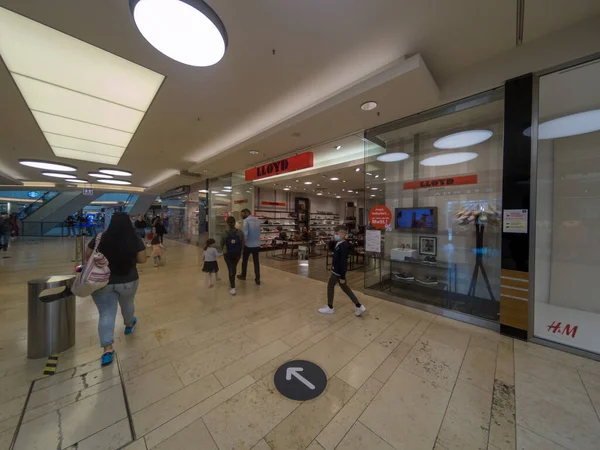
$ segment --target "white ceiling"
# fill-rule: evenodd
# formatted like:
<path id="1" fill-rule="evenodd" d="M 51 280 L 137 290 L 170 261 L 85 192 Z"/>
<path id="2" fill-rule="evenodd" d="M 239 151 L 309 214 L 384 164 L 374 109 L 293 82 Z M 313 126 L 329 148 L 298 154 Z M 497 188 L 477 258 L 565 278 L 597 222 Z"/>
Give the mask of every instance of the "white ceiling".
<path id="1" fill-rule="evenodd" d="M 262 161 L 423 110 L 436 102 L 437 86 L 454 75 L 515 46 L 516 24 L 516 0 L 487 0 L 483 8 L 481 0 L 435 0 L 418 2 L 411 0 L 346 0 L 341 10 L 339 2 L 266 0 L 207 0 L 223 20 L 229 35 L 229 46 L 223 60 L 211 68 L 194 68 L 173 62 L 151 47 L 140 35 L 131 18 L 127 0 L 62 0 L 59 6 L 47 0 L 0 0 L 0 5 L 166 76 L 163 84 L 117 166 L 134 172 L 133 185 L 163 189 L 199 180 L 178 175 L 180 171 L 192 169 L 206 177 L 244 168 Z M 16 180 L 42 180 L 39 171 L 18 165 L 18 158 L 33 158 L 65 162 L 79 166 L 81 175 L 98 169 L 100 165 L 55 157 L 5 66 L 0 65 L 0 173 Z M 526 0 L 524 40 L 531 41 L 600 13 L 599 0 Z M 422 65 L 370 84 L 388 64 L 401 64 L 405 55 L 420 55 Z M 376 95 L 381 108 L 363 115 L 358 108 L 365 95 Z M 329 102 L 341 92 L 352 93 L 320 110 L 317 106 Z M 250 159 L 248 150 L 257 149 L 261 154 Z"/>

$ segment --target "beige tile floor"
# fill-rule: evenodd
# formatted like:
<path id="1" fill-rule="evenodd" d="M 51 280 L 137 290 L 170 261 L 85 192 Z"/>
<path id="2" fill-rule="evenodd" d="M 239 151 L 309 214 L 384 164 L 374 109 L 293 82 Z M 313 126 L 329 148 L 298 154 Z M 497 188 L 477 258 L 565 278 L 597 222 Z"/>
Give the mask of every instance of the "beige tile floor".
<path id="1" fill-rule="evenodd" d="M 238 284 L 238 296 L 230 297 L 225 281 L 207 291 L 201 272 L 201 249 L 168 241 L 168 265 L 158 268 L 143 266 L 136 303 L 139 324 L 133 336 L 124 337 L 122 319 L 118 319 L 116 342 L 137 439 L 127 450 L 208 449 L 421 450 L 583 450 L 600 448 L 600 363 L 533 344 L 514 341 L 499 334 L 357 293 L 369 310 L 363 318 L 354 318 L 350 302 L 338 292 L 334 316 L 319 316 L 315 310 L 325 303 L 325 283 L 264 266 L 261 287 L 249 282 Z M 57 375 L 35 383 L 18 439 L 17 448 L 118 449 L 130 439 L 129 424 L 124 410 L 121 382 L 116 366 L 102 369 L 98 365 L 97 311 L 90 298 L 77 300 L 77 344 L 59 356 Z M 0 264 L 0 450 L 9 447 L 32 380 L 40 377 L 46 361 L 26 359 L 26 281 L 34 277 L 71 272 L 73 242 L 68 240 L 17 241 Z M 277 366 L 293 358 L 306 358 L 322 366 L 330 381 L 322 396 L 304 403 L 289 400 L 275 391 L 272 379 Z"/>

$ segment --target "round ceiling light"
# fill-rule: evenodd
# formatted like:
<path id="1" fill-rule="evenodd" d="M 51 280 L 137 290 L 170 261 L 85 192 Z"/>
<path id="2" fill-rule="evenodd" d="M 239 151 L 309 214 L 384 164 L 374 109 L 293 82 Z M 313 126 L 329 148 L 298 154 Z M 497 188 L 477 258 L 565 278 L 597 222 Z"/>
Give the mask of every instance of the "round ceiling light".
<path id="1" fill-rule="evenodd" d="M 47 172 L 43 172 L 42 175 L 50 177 L 68 179 L 75 179 L 76 177 L 75 175 L 65 174 L 66 173 Z"/>
<path id="2" fill-rule="evenodd" d="M 361 169 L 359 167 L 355 169 L 355 172 L 360 172 Z"/>
<path id="3" fill-rule="evenodd" d="M 420 164 L 424 166 L 443 166 L 455 164 L 462 163 L 472 160 L 478 157 L 478 153 L 466 152 L 457 152 L 455 153 L 451 153 L 440 155 L 435 156 L 427 158 L 421 161 Z"/>
<path id="4" fill-rule="evenodd" d="M 373 101 L 366 101 L 368 102 L 363 103 L 360 108 L 364 111 L 369 111 L 374 110 L 378 106 L 377 102 Z"/>
<path id="5" fill-rule="evenodd" d="M 481 143 L 491 138 L 494 132 L 487 130 L 468 130 L 470 131 L 465 131 L 448 135 L 436 140 L 433 145 L 435 147 L 441 149 L 453 149 L 471 146 Z"/>
<path id="6" fill-rule="evenodd" d="M 538 128 L 538 139 L 542 140 L 559 138 L 589 133 L 600 130 L 600 109 L 577 113 L 554 119 L 540 124 Z M 530 128 L 529 133 L 530 136 Z"/>
<path id="7" fill-rule="evenodd" d="M 340 179 L 337 177 L 331 177 L 330 180 L 333 181 L 337 181 Z"/>
<path id="8" fill-rule="evenodd" d="M 132 173 L 128 171 L 113 169 L 99 169 L 98 172 L 101 173 L 109 175 L 118 176 L 132 176 Z"/>
<path id="9" fill-rule="evenodd" d="M 343 148 L 343 147 L 342 145 L 338 145 L 334 147 L 336 148 L 334 149 L 339 150 Z"/>
<path id="10" fill-rule="evenodd" d="M 202 67 L 214 65 L 223 58 L 228 42 L 227 32 L 222 22 L 214 10 L 202 0 L 129 0 L 130 9 L 137 27 L 140 32 L 147 41 L 160 52 L 174 60 L 191 66 Z"/>
<path id="11" fill-rule="evenodd" d="M 19 164 L 29 167 L 46 170 L 72 172 L 78 169 L 74 166 L 63 164 L 55 163 L 37 160 L 19 160 Z"/>
<path id="12" fill-rule="evenodd" d="M 342 197 L 338 195 L 337 194 L 336 198 L 339 199 Z"/>
<path id="13" fill-rule="evenodd" d="M 123 180 L 111 179 L 99 179 L 98 181 L 101 183 L 119 185 L 131 185 L 131 182 Z"/>
<path id="14" fill-rule="evenodd" d="M 379 161 L 386 162 L 395 162 L 405 160 L 409 158 L 409 154 L 402 152 L 392 152 L 394 153 L 389 153 L 383 154 L 377 157 L 378 162 Z"/>
<path id="15" fill-rule="evenodd" d="M 291 189 L 287 187 L 282 189 L 285 191 L 289 191 Z"/>
<path id="16" fill-rule="evenodd" d="M 313 183 L 311 181 L 307 181 L 303 183 L 306 185 L 310 185 Z"/>
<path id="17" fill-rule="evenodd" d="M 321 196 L 322 195 L 324 194 L 320 192 L 319 192 L 315 195 Z"/>
<path id="18" fill-rule="evenodd" d="M 249 154 L 254 155 L 258 155 L 259 153 L 259 152 L 255 150 L 251 150 L 250 149 Z"/>
<path id="19" fill-rule="evenodd" d="M 113 178 L 113 176 L 102 173 L 90 172 L 88 172 L 88 175 L 92 177 L 97 178 L 109 179 Z"/>
<path id="20" fill-rule="evenodd" d="M 87 180 L 79 179 L 68 179 L 68 182 L 72 183 L 85 184 L 89 182 Z"/>

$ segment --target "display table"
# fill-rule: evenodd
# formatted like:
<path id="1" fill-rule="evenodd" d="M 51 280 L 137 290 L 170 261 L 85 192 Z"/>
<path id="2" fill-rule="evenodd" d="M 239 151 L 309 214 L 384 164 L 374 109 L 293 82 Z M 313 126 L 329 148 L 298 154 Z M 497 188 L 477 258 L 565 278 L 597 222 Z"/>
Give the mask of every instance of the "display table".
<path id="1" fill-rule="evenodd" d="M 309 253 L 307 254 L 308 258 L 313 258 L 322 257 L 323 253 L 316 253 L 316 247 L 319 240 L 308 239 L 310 240 L 299 240 L 289 239 L 285 240 L 281 239 L 275 239 L 275 246 L 273 246 L 267 254 L 267 257 L 284 260 L 285 259 L 294 259 L 297 255 L 299 247 L 304 245 L 309 247 Z M 277 250 L 281 250 L 279 254 L 275 253 Z M 296 250 L 296 255 L 294 255 L 294 250 Z M 288 250 L 290 251 L 288 256 Z"/>

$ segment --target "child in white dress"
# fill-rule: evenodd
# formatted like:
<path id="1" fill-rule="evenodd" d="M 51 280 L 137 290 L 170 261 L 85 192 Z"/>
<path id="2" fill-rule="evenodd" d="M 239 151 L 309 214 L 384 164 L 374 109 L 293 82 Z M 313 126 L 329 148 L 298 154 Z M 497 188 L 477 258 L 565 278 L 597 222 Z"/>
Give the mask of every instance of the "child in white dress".
<path id="1" fill-rule="evenodd" d="M 208 239 L 206 245 L 204 249 L 204 263 L 202 271 L 206 273 L 206 284 L 209 289 L 213 287 L 211 276 L 212 278 L 212 273 L 214 273 L 217 281 L 221 280 L 218 273 L 219 269 L 217 261 L 217 257 L 224 255 L 215 248 L 215 239 Z"/>

